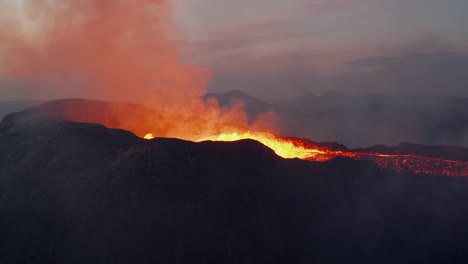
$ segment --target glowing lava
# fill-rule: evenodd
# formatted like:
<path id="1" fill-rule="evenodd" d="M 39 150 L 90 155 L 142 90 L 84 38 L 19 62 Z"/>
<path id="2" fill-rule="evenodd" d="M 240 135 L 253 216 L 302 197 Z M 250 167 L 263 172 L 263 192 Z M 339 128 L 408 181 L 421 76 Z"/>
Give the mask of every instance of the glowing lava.
<path id="1" fill-rule="evenodd" d="M 228 141 L 228 142 L 246 139 L 250 139 L 258 141 L 270 148 L 279 156 L 286 158 L 297 158 L 312 161 L 325 161 L 330 160 L 338 156 L 348 157 L 357 160 L 370 160 L 376 162 L 380 167 L 400 171 L 408 171 L 416 173 L 430 174 L 450 176 L 463 176 L 468 177 L 468 162 L 446 160 L 412 155 L 387 155 L 375 153 L 360 153 L 348 151 L 335 151 L 309 143 L 305 140 L 279 137 L 269 132 L 251 131 L 237 131 L 239 132 L 221 133 L 216 135 L 201 137 L 191 140 L 196 142 L 207 141 Z M 143 138 L 148 139 L 154 138 L 150 132 Z"/>
<path id="2" fill-rule="evenodd" d="M 325 161 L 338 156 L 344 156 L 359 160 L 372 160 L 382 167 L 402 171 L 443 175 L 468 176 L 468 162 L 451 161 L 406 155 L 388 155 L 335 151 L 310 143 L 306 140 L 283 138 L 268 132 L 258 132 L 257 130 L 276 131 L 274 116 L 266 113 L 257 116 L 256 120 L 250 120 L 243 107 L 244 103 L 232 103 L 230 107 L 224 107 L 214 98 L 204 98 L 213 70 L 187 63 L 179 63 L 181 41 L 175 41 L 173 37 L 180 33 L 171 17 L 172 6 L 169 0 L 147 0 L 129 1 L 75 0 L 23 0 L 20 5 L 0 0 L 0 18 L 7 23 L 0 23 L 0 64 L 2 71 L 29 79 L 28 83 L 43 78 L 52 82 L 70 80 L 80 88 L 69 90 L 68 86 L 52 85 L 51 90 L 36 90 L 44 84 L 19 86 L 20 94 L 36 95 L 53 94 L 60 97 L 80 95 L 84 97 L 101 98 L 113 101 L 139 103 L 135 105 L 94 101 L 71 100 L 53 103 L 51 107 L 64 120 L 79 122 L 98 123 L 110 128 L 126 129 L 141 137 L 151 131 L 143 138 L 170 137 L 198 142 L 207 140 L 220 141 L 232 141 L 244 139 L 256 140 L 271 148 L 282 158 L 297 158 L 315 161 Z M 35 26 L 29 27 L 22 20 L 29 17 Z"/>
<path id="3" fill-rule="evenodd" d="M 229 142 L 241 140 L 246 139 L 250 139 L 258 141 L 268 147 L 272 149 L 278 156 L 291 159 L 292 158 L 309 159 L 314 157 L 319 154 L 327 154 L 327 152 L 317 149 L 305 146 L 298 141 L 296 141 L 275 136 L 275 135 L 269 132 L 263 132 L 256 131 L 252 132 L 242 132 L 222 133 L 218 135 L 208 136 L 202 137 L 192 141 L 198 142 L 207 141 L 224 141 Z M 155 137 L 150 133 L 144 136 L 145 139 L 151 139 Z"/>
<path id="4" fill-rule="evenodd" d="M 286 158 L 296 158 L 305 159 L 314 157 L 319 154 L 326 154 L 326 152 L 317 149 L 304 146 L 304 145 L 289 139 L 280 138 L 268 132 L 249 132 L 239 133 L 233 132 L 235 133 L 223 134 L 215 136 L 208 137 L 197 140 L 198 141 L 205 141 L 209 140 L 214 141 L 234 141 L 246 139 L 252 139 L 260 142 L 266 146 L 270 148 L 279 156 Z"/>

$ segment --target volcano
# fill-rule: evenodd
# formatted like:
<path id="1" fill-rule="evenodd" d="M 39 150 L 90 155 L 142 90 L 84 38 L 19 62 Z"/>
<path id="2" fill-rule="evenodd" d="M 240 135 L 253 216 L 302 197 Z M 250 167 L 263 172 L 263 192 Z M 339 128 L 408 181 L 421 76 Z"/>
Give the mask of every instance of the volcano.
<path id="1" fill-rule="evenodd" d="M 462 60 L 456 68 L 465 69 L 465 56 L 397 55 L 407 49 L 389 47 L 375 53 L 365 44 L 362 51 L 331 43 L 340 38 L 325 36 L 326 45 L 315 46 L 298 31 L 282 34 L 287 16 L 310 8 L 298 3 L 288 6 L 258 3 L 236 15 L 237 4 L 178 3 L 168 0 L 44 0 L 0 1 L 0 75 L 2 99 L 39 101 L 75 97 L 105 100 L 69 99 L 50 101 L 13 114 L 27 105 L 17 101 L 1 110 L 0 133 L 0 263 L 276 263 L 467 263 L 468 233 L 468 153 L 465 135 L 468 122 L 465 99 L 439 98 L 428 100 L 414 97 L 372 96 L 364 98 L 331 92 L 322 96 L 302 96 L 273 104 L 238 91 L 207 94 L 231 87 L 268 92 L 272 97 L 295 96 L 298 92 L 331 91 L 336 83 L 352 91 L 377 91 L 392 86 L 390 93 L 419 91 L 437 96 L 464 87 L 452 82 L 464 74 L 457 70 L 454 78 L 437 78 L 452 70 L 443 63 L 435 68 L 438 77 L 430 80 L 429 61 Z M 384 78 L 379 69 L 394 71 L 397 81 L 371 82 L 372 90 L 361 86 L 357 73 Z M 334 16 L 344 11 L 339 3 L 316 3 L 311 9 Z M 320 24 L 318 30 L 306 27 L 319 38 L 325 33 L 343 31 Z M 217 19 L 221 9 L 232 13 L 224 22 Z M 385 56 L 381 67 L 382 57 L 358 60 L 362 56 L 380 55 Z M 271 17 L 262 11 L 268 6 L 275 7 Z M 414 81 L 404 81 L 407 72 L 414 73 Z M 349 50 L 334 56 L 338 47 Z M 197 12 L 208 20 L 198 22 Z M 338 19 L 344 21 L 355 16 L 350 14 Z M 347 63 L 350 55 L 358 62 Z M 424 146 L 400 141 L 439 146 Z"/>
<path id="2" fill-rule="evenodd" d="M 108 117 L 109 126 L 113 116 L 102 109 L 89 116 L 89 123 L 65 120 L 71 112 L 53 110 L 66 102 L 73 110 L 87 112 L 92 104 L 115 109 L 116 105 L 96 101 L 70 100 L 49 103 L 7 116 L 0 124 L 0 263 L 271 263 L 340 263 L 344 261 L 390 263 L 406 261 L 463 263 L 466 259 L 468 207 L 465 202 L 468 197 L 468 178 L 387 169 L 375 162 L 338 155 L 324 161 L 280 158 L 273 150 L 254 140 L 243 140 L 232 142 L 194 142 L 168 138 L 144 139 L 126 130 L 114 129 L 90 122 L 101 115 Z M 322 149 L 351 153 L 355 152 L 330 145 L 303 141 Z M 128 105 L 118 104 L 117 109 L 125 109 Z M 153 111 L 142 106 L 143 111 Z"/>
<path id="3" fill-rule="evenodd" d="M 298 158 L 313 161 L 326 161 L 338 156 L 342 156 L 360 160 L 372 160 L 382 167 L 399 171 L 408 171 L 419 173 L 452 176 L 468 176 L 468 151 L 464 148 L 436 146 L 426 147 L 414 144 L 402 144 L 393 148 L 378 146 L 362 149 L 351 150 L 337 143 L 325 143 L 315 142 L 305 139 L 279 137 L 268 131 L 257 131 L 247 128 L 208 121 L 196 116 L 187 116 L 166 112 L 135 104 L 115 103 L 91 100 L 75 99 L 68 99 L 46 103 L 6 117 L 3 123 L 8 123 L 12 119 L 33 115 L 49 120 L 69 120 L 77 122 L 98 123 L 110 128 L 125 129 L 147 139 L 153 139 L 155 133 L 159 137 L 174 137 L 199 142 L 210 140 L 215 141 L 233 141 L 245 139 L 252 139 L 258 141 L 272 149 L 280 156 L 284 158 Z"/>

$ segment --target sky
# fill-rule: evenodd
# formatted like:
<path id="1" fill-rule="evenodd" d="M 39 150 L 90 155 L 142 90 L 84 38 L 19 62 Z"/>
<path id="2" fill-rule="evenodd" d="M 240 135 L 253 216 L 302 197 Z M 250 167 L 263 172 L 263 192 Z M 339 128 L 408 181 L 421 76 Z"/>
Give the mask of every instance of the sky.
<path id="1" fill-rule="evenodd" d="M 180 42 L 178 55 L 180 63 L 190 63 L 211 69 L 212 77 L 208 85 L 208 92 L 219 92 L 240 90 L 263 99 L 274 100 L 305 94 L 320 94 L 336 91 L 350 93 L 388 93 L 430 95 L 468 96 L 468 74 L 464 74 L 468 66 L 468 1 L 464 0 L 251 0 L 170 0 L 171 18 L 175 29 L 171 31 L 171 37 Z M 5 99 L 17 97 L 13 87 L 24 84 L 20 78 L 3 74 L 1 96 Z"/>
<path id="2" fill-rule="evenodd" d="M 261 97 L 280 98 L 290 94 L 313 93 L 319 94 L 336 90 L 350 92 L 432 94 L 437 95 L 444 94 L 468 96 L 468 83 L 462 68 L 467 66 L 467 59 L 464 55 L 468 47 L 468 1 L 464 0 L 291 0 L 244 0 L 240 1 L 218 0 L 176 0 L 176 20 L 187 41 L 183 57 L 211 67 L 215 74 L 209 90 L 222 91 L 236 89 L 246 91 Z M 450 81 L 443 87 L 435 87 L 445 81 Z M 380 64 L 370 64 L 374 60 L 379 60 Z M 391 58 L 386 64 L 385 57 Z"/>

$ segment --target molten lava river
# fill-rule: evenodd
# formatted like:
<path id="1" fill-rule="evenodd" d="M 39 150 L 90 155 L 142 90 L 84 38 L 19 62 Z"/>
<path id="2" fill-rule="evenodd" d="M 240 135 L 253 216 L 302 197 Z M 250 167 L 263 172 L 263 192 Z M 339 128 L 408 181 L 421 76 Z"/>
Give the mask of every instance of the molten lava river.
<path id="1" fill-rule="evenodd" d="M 197 142 L 208 141 L 234 141 L 246 139 L 250 139 L 258 141 L 270 148 L 279 156 L 290 159 L 296 158 L 313 161 L 327 161 L 338 156 L 343 156 L 358 160 L 370 160 L 376 162 L 380 167 L 400 171 L 410 171 L 416 173 L 430 174 L 450 176 L 468 176 L 468 162 L 456 161 L 410 155 L 387 155 L 375 153 L 362 153 L 347 151 L 334 151 L 328 148 L 316 145 L 304 139 L 288 138 L 279 137 L 269 132 L 249 131 L 243 132 L 221 133 L 217 135 L 201 137 L 191 141 Z M 153 139 L 153 134 L 148 134 L 143 138 L 148 139 Z"/>

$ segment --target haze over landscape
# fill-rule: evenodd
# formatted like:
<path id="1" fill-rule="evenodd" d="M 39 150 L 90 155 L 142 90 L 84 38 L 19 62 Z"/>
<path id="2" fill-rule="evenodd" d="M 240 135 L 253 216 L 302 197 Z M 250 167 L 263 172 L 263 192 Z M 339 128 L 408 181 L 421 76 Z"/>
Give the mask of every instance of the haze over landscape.
<path id="1" fill-rule="evenodd" d="M 462 0 L 399 0 L 395 1 L 381 0 L 313 0 L 275 1 L 271 0 L 235 1 L 219 0 L 175 0 L 166 3 L 168 19 L 172 25 L 164 28 L 164 37 L 179 42 L 178 60 L 210 68 L 214 76 L 208 87 L 210 92 L 225 92 L 231 90 L 240 90 L 261 99 L 274 100 L 310 93 L 318 95 L 332 91 L 356 93 L 452 96 L 468 97 L 468 78 L 464 72 L 468 63 L 468 23 L 466 15 L 467 3 Z M 3 67 L 1 99 L 29 99 L 31 95 L 22 93 L 25 77 L 7 73 Z M 35 94 L 42 99 L 84 96 L 77 89 L 78 84 L 64 81 L 68 88 L 49 90 L 43 86 L 64 85 L 50 76 L 41 76 L 42 89 L 53 92 Z M 31 25 L 42 19 L 31 14 L 24 15 L 25 11 L 16 11 L 3 7 L 1 19 L 7 21 L 14 17 L 23 17 Z M 2 22 L 3 31 L 12 31 L 11 22 Z M 3 6 L 13 2 L 20 3 L 24 1 L 2 0 Z M 9 40 L 3 32 L 2 43 Z M 143 54 L 151 55 L 152 51 L 142 50 Z M 85 5 L 81 5 L 81 12 L 87 12 Z M 82 43 L 90 43 L 89 39 L 81 39 Z M 145 29 L 144 34 L 151 34 L 149 29 Z M 1 52 L 7 52 L 4 44 Z"/>
<path id="2" fill-rule="evenodd" d="M 0 0 L 0 263 L 382 263 L 466 263 L 468 244 L 468 96 L 468 2 L 464 0 L 238 0 Z"/>
<path id="3" fill-rule="evenodd" d="M 8 103 L 0 108 L 0 115 L 22 108 L 15 107 L 11 100 L 42 102 L 49 100 L 72 97 L 133 102 L 161 109 L 207 116 L 215 115 L 224 122 L 246 125 L 247 118 L 240 110 L 217 110 L 215 106 L 192 99 L 210 93 L 240 91 L 267 104 L 256 107 L 276 114 L 275 121 L 258 121 L 269 129 L 286 136 L 304 137 L 322 141 L 336 141 L 351 147 L 366 147 L 377 144 L 393 145 L 403 142 L 439 145 L 468 146 L 466 99 L 468 95 L 468 76 L 465 72 L 468 65 L 468 34 L 465 1 L 451 0 L 442 2 L 433 0 L 389 1 L 378 0 L 280 1 L 262 0 L 237 2 L 201 0 L 145 1 L 129 6 L 123 1 L 100 5 L 88 0 L 76 5 L 73 1 L 22 1 L 2 0 L 0 38 L 4 44 L 0 47 L 0 98 Z"/>

